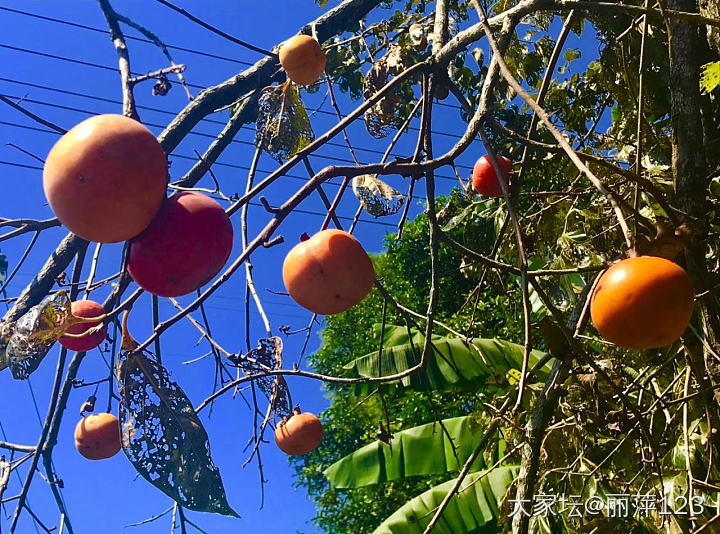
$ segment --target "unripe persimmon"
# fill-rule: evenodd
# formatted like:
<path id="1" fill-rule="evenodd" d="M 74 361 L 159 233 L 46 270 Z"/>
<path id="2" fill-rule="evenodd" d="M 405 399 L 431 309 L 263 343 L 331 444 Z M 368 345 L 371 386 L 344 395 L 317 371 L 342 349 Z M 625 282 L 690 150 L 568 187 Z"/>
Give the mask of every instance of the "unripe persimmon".
<path id="1" fill-rule="evenodd" d="M 324 315 L 341 313 L 362 301 L 372 288 L 375 277 L 372 262 L 358 240 L 346 232 L 334 229 L 329 229 L 317 233 L 310 238 L 297 244 L 286 256 L 283 266 L 283 280 L 288 293 L 298 304 L 315 313 Z"/>
<path id="2" fill-rule="evenodd" d="M 625 348 L 642 349 L 665 347 L 679 339 L 687 327 L 692 316 L 694 304 L 694 290 L 689 276 L 680 266 L 664 258 L 648 256 L 640 256 L 619 261 L 608 268 L 599 279 L 591 297 L 591 313 L 593 324 L 604 339 Z"/>
<path id="3" fill-rule="evenodd" d="M 58 218 L 71 232 L 87 240 L 108 243 L 125 241 L 139 234 L 150 224 L 164 198 L 167 185 L 167 160 L 163 150 L 153 134 L 139 122 L 124 116 L 106 114 L 92 117 L 80 123 L 63 135 L 50 151 L 43 170 L 43 186 L 47 200 Z"/>
<path id="4" fill-rule="evenodd" d="M 503 196 L 501 187 L 489 156 L 485 155 L 478 159 L 473 168 L 472 179 L 472 185 L 474 190 L 481 196 L 499 198 Z M 497 156 L 496 158 L 503 175 L 504 182 L 509 188 L 509 177 L 513 167 L 512 161 L 508 158 L 503 156 Z"/>
<path id="5" fill-rule="evenodd" d="M 105 339 L 107 331 L 106 325 L 97 332 L 83 337 L 70 337 L 64 336 L 59 339 L 59 343 L 70 350 L 75 351 L 88 351 L 100 345 Z M 104 308 L 98 303 L 90 300 L 80 300 L 71 303 L 71 312 L 74 317 L 89 318 L 103 316 L 106 312 Z M 94 327 L 100 324 L 103 321 L 74 324 L 68 328 L 65 333 L 74 334 L 81 334 Z"/>
<path id="6" fill-rule="evenodd" d="M 307 412 L 301 413 L 295 412 L 286 420 L 280 422 L 277 426 L 274 433 L 275 441 L 278 447 L 287 454 L 292 455 L 301 455 L 306 454 L 317 448 L 322 439 L 322 426 L 320 421 L 314 414 Z"/>
<path id="7" fill-rule="evenodd" d="M 228 216 L 220 205 L 208 196 L 194 192 L 184 192 L 172 196 L 165 200 L 156 217 L 143 233 L 131 240 L 128 261 L 128 271 L 139 286 L 154 295 L 169 297 L 181 296 L 194 291 L 212 279 L 224 266 L 232 250 L 233 242 L 233 228 Z"/>
<path id="8" fill-rule="evenodd" d="M 421 24 L 417 23 L 413 23 L 408 30 L 410 41 L 413 47 L 416 51 L 421 52 L 427 48 L 428 42 L 427 38 L 425 34 L 425 29 Z"/>
<path id="9" fill-rule="evenodd" d="M 77 424 L 74 435 L 76 447 L 80 454 L 86 458 L 92 460 L 97 460 L 109 458 L 115 455 L 122 448 L 121 439 L 121 433 L 119 421 L 114 415 L 107 413 L 100 413 L 86 416 Z"/>
<path id="10" fill-rule="evenodd" d="M 317 81 L 325 69 L 326 63 L 326 56 L 317 40 L 308 35 L 301 34 L 293 37 L 281 45 L 279 52 L 279 60 L 288 77 L 294 82 L 299 85 L 309 85 Z"/>

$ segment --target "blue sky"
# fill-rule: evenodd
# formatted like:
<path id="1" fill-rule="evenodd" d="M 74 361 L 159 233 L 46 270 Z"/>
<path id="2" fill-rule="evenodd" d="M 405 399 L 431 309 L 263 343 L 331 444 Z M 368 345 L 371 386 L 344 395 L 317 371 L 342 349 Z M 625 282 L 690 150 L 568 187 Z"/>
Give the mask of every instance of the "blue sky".
<path id="1" fill-rule="evenodd" d="M 76 0 L 57 2 L 33 0 L 5 0 L 0 7 L 0 94 L 25 99 L 25 107 L 67 129 L 94 113 L 121 113 L 121 96 L 116 55 L 105 29 L 105 21 L 95 2 Z M 215 405 L 211 416 L 203 414 L 216 464 L 220 467 L 230 504 L 243 518 L 238 520 L 189 512 L 188 517 L 209 532 L 316 532 L 308 522 L 314 511 L 303 490 L 296 490 L 286 456 L 271 442 L 261 447 L 266 482 L 265 507 L 261 509 L 257 464 L 241 467 L 248 455 L 244 449 L 252 433 L 252 414 L 242 399 L 225 395 Z M 64 481 L 63 494 L 76 532 L 154 532 L 169 529 L 169 517 L 128 531 L 122 527 L 160 513 L 172 504 L 169 499 L 137 475 L 122 453 L 103 462 L 88 462 L 75 451 L 72 435 L 80 406 L 93 388 L 78 388 L 72 393 L 55 452 L 55 468 Z M 259 59 L 259 55 L 211 34 L 157 3 L 147 0 L 113 1 L 116 10 L 157 33 L 168 44 L 188 50 L 170 49 L 176 62 L 188 65 L 185 75 L 194 92 L 223 81 Z M 51 218 L 42 190 L 40 163 L 6 143 L 11 143 L 43 159 L 58 136 L 0 102 L 0 217 Z M 310 0 L 274 0 L 266 2 L 184 1 L 175 2 L 199 17 L 241 39 L 269 49 L 323 12 Z M 318 196 L 309 198 L 279 229 L 286 243 L 253 255 L 256 282 L 276 335 L 280 325 L 290 325 L 293 330 L 307 326 L 311 315 L 287 298 L 270 291 L 282 291 L 281 267 L 284 256 L 304 233 L 318 231 L 325 215 Z M 58 351 L 55 347 L 29 382 L 14 381 L 7 371 L 0 374 L 0 425 L 9 442 L 35 444 L 44 418 Z M 185 365 L 209 351 L 206 343 L 197 344 L 198 334 L 187 321 L 176 324 L 162 339 L 163 362 L 196 405 L 212 392 L 214 366 L 210 357 Z M 244 274 L 240 271 L 209 300 L 206 307 L 216 340 L 230 351 L 244 351 Z M 213 168 L 226 195 L 244 190 L 253 151 L 254 125 L 247 125 Z M 138 86 L 135 92 L 142 122 L 157 134 L 188 102 L 178 83 L 165 98 L 151 96 L 152 82 Z M 203 152 L 225 123 L 228 111 L 221 111 L 203 120 L 170 156 L 172 180 L 179 179 L 194 162 L 194 149 Z M 17 296 L 67 231 L 57 228 L 44 231 L 6 293 Z M 435 109 L 435 155 L 447 150 L 464 130 L 456 103 L 450 98 Z M 400 215 L 378 220 L 364 215 L 355 233 L 369 252 L 380 252 L 385 232 L 394 232 Z M 145 73 L 168 65 L 159 50 L 151 44 L 128 40 L 133 72 Z M 34 512 L 49 526 L 57 525 L 58 515 L 45 481 L 36 476 L 28 499 Z M 293 398 L 306 410 L 318 412 L 328 405 L 319 383 L 307 380 L 289 380 Z M 362 163 L 377 161 L 387 142 L 371 139 L 360 120 L 347 130 Z M 308 110 L 319 110 L 310 118 L 317 136 L 335 123 L 334 111 L 322 92 L 303 96 Z M 267 189 L 270 203 L 281 203 L 308 179 L 305 169 L 300 165 Z M 315 170 L 334 163 L 349 163 L 350 155 L 339 137 L 309 158 Z M 149 296 L 140 298 L 131 316 L 131 329 L 137 340 L 144 340 L 152 330 Z M 88 354 L 78 376 L 90 382 L 107 376 L 108 365 L 98 350 Z M 97 279 L 113 274 L 118 268 L 121 245 L 103 246 Z M 12 270 L 33 236 L 29 234 L 0 244 Z M 297 361 L 304 336 L 284 337 L 286 367 Z M 250 205 L 250 238 L 266 224 L 270 216 L 260 206 Z M 465 179 L 476 158 L 484 153 L 477 142 L 457 162 Z M 446 194 L 457 182 L 450 168 L 438 171 L 437 190 Z M 338 211 L 341 217 L 352 218 L 358 202 L 350 192 L 345 195 Z M 264 327 L 251 306 L 251 340 L 264 337 Z M 410 155 L 416 143 L 413 131 L 397 146 L 396 154 Z M 269 156 L 262 155 L 257 179 L 263 178 L 278 165 Z M 344 95 L 339 95 L 339 106 L 345 115 L 357 105 Z M 37 531 L 26 513 L 17 532 L 30 533 Z M 161 320 L 175 313 L 171 303 L 161 301 Z M 409 185 L 401 176 L 387 178 L 401 192 Z M 14 475 L 5 497 L 18 493 L 20 480 Z M 241 252 L 238 221 L 234 221 L 237 237 L 231 260 Z M 93 293 L 92 299 L 102 302 L 109 292 L 107 287 Z M 324 187 L 332 198 L 341 180 L 337 179 Z M 311 336 L 310 352 L 319 345 L 318 327 Z M 98 393 L 99 407 L 108 401 L 104 387 Z M 412 203 L 411 216 L 422 210 L 417 197 Z M 213 187 L 208 176 L 198 185 Z M 135 31 L 124 27 L 127 36 L 139 36 Z M 12 514 L 12 503 L 1 513 Z M 416 190 L 424 197 L 423 183 Z"/>

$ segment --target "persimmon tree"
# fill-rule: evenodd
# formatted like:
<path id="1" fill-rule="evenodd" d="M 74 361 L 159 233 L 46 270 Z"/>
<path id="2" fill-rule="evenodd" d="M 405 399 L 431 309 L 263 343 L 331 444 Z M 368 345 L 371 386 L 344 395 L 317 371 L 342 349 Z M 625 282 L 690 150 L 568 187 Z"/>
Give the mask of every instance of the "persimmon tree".
<path id="1" fill-rule="evenodd" d="M 250 460 L 256 460 L 263 480 L 260 452 L 272 428 L 294 410 L 286 376 L 323 381 L 334 395 L 319 450 L 297 461 L 301 479 L 322 508 L 316 523 L 332 532 L 577 532 L 615 528 L 638 532 L 710 532 L 717 523 L 719 397 L 716 198 L 720 117 L 716 95 L 719 18 L 717 2 L 680 1 L 623 3 L 574 0 L 522 0 L 518 2 L 345 0 L 299 30 L 321 43 L 327 62 L 320 80 L 304 89 L 288 81 L 279 63 L 281 44 L 266 51 L 207 24 L 165 0 L 157 1 L 207 29 L 264 55 L 255 65 L 192 98 L 156 139 L 169 155 L 203 118 L 223 110 L 228 123 L 185 175 L 170 175 L 169 190 L 208 190 L 228 201 L 227 212 L 242 243 L 219 274 L 186 305 L 164 321 L 154 312 L 151 335 L 136 341 L 127 328 L 127 317 L 143 290 L 134 285 L 125 256 L 103 305 L 111 343 L 108 410 L 119 414 L 124 452 L 139 473 L 176 502 L 172 518 L 186 531 L 184 509 L 235 515 L 239 505 L 227 502 L 220 473 L 210 456 L 209 438 L 198 413 L 248 383 L 253 392 Z M 284 222 L 312 195 L 320 195 L 326 209 L 322 230 L 332 226 L 353 232 L 361 212 L 398 220 L 398 233 L 375 263 L 375 289 L 358 307 L 328 319 L 325 344 L 307 367 L 289 364 L 252 275 L 253 253 L 281 243 Z M 641 254 L 673 259 L 689 273 L 695 292 L 695 312 L 682 337 L 657 350 L 633 351 L 610 344 L 587 322 L 595 281 L 610 262 Z M 20 380 L 49 362 L 55 342 L 64 335 L 70 302 L 108 286 L 94 278 L 102 247 L 68 233 L 21 295 L 9 296 L 12 305 L 0 322 L 0 369 Z M 14 455 L 0 461 L 0 500 L 13 470 L 29 463 L 19 494 L 6 501 L 14 508 L 6 529 L 12 533 L 25 512 L 37 520 L 26 499 L 41 470 L 56 501 L 64 530 L 73 532 L 51 461 L 73 386 L 83 379 L 84 353 L 59 349 L 46 419 L 36 444 L 0 443 Z M 136 85 L 153 78 L 157 94 L 167 93 L 172 74 L 187 88 L 182 72 L 156 34 L 99 0 L 117 55 L 124 116 L 142 121 L 133 97 Z M 159 357 L 160 340 L 180 328 L 195 328 L 212 347 L 216 366 L 215 388 L 200 403 L 191 400 Z M 230 352 L 214 340 L 203 306 L 240 269 L 245 275 L 247 312 L 260 315 L 268 336 L 247 342 L 245 352 Z M 603 497 L 613 494 L 647 494 L 668 506 L 639 515 L 637 502 L 621 517 L 600 513 L 533 515 L 513 508 L 549 494 Z M 227 196 L 213 180 L 212 166 L 248 122 L 256 125 L 255 151 L 243 195 Z M 454 163 L 479 138 L 499 183 L 501 198 L 478 198 Z M 133 27 L 159 46 L 171 64 L 143 77 L 131 76 L 132 50 L 125 41 L 123 26 Z M 466 128 L 453 145 L 440 151 L 432 124 L 446 100 L 458 103 Z M 369 137 L 389 140 L 383 157 L 364 165 L 356 157 L 347 127 L 362 117 Z M 331 129 L 317 134 L 303 102 L 303 91 L 326 91 L 339 120 Z M 313 170 L 308 157 L 340 135 L 356 163 Z M 297 165 L 307 169 L 310 179 L 275 207 L 262 194 Z M 33 220 L 3 218 L 1 241 L 60 225 L 59 219 Z M 576 69 L 581 51 L 566 47 L 570 32 L 598 41 L 598 56 Z M 447 167 L 457 171 L 461 186 L 448 197 L 436 198 L 436 170 Z M 248 206 L 255 199 L 264 207 L 267 225 L 254 236 L 247 231 Z M 345 229 L 335 210 L 353 191 L 359 215 Z M 266 151 L 279 163 L 263 180 L 256 180 L 257 160 Z M 65 130 L 4 96 L 5 103 L 60 133 Z M 415 151 L 389 157 L 402 135 L 415 135 Z M 423 189 L 425 214 L 407 223 L 408 207 Z M 334 93 L 340 90 L 359 102 L 343 117 Z M 705 502 L 704 513 L 687 514 L 675 507 L 679 496 L 687 503 Z M 396 191 L 382 177 L 405 176 L 408 191 Z M 343 181 L 334 199 L 322 187 L 336 176 Z M 11 278 L 25 258 L 9 258 Z M 499 155 L 515 162 L 512 178 Z"/>

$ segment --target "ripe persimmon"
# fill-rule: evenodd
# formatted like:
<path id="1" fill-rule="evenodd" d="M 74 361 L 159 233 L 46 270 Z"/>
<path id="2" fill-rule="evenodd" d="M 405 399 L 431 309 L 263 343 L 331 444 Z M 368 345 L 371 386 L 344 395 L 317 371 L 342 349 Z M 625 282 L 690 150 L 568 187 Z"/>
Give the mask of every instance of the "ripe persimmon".
<path id="1" fill-rule="evenodd" d="M 309 85 L 317 81 L 325 69 L 326 63 L 326 56 L 317 40 L 308 35 L 301 34 L 293 37 L 281 45 L 279 52 L 279 60 L 288 77 L 294 82 L 299 85 Z"/>
<path id="2" fill-rule="evenodd" d="M 59 339 L 59 343 L 63 346 L 73 351 L 88 351 L 98 346 L 104 341 L 107 331 L 106 325 L 97 332 L 83 337 L 68 337 L 64 336 Z M 90 318 L 103 316 L 106 312 L 104 308 L 98 303 L 90 300 L 81 300 L 71 302 L 71 312 L 74 317 Z M 94 327 L 100 324 L 102 321 L 92 322 L 74 324 L 67 329 L 65 333 L 74 334 L 81 334 Z"/>
<path id="3" fill-rule="evenodd" d="M 297 244 L 286 256 L 283 266 L 283 280 L 288 293 L 298 304 L 315 313 L 324 315 L 341 313 L 362 301 L 372 288 L 375 277 L 373 266 L 369 257 L 358 240 L 348 233 L 340 230 L 329 229 L 317 233 L 312 237 Z"/>
<path id="4" fill-rule="evenodd" d="M 74 433 L 76 447 L 80 454 L 86 458 L 92 460 L 97 460 L 109 458 L 115 455 L 122 448 L 121 439 L 121 431 L 119 421 L 114 415 L 107 413 L 100 413 L 86 416 L 78 422 Z"/>
<path id="5" fill-rule="evenodd" d="M 623 347 L 635 349 L 644 349 L 664 347 L 679 339 L 687 327 L 692 316 L 694 304 L 694 290 L 689 276 L 680 266 L 664 258 L 648 256 L 640 256 L 619 261 L 608 268 L 599 279 L 591 297 L 591 314 L 593 323 L 598 331 L 606 340 Z"/>
<path id="6" fill-rule="evenodd" d="M 286 419 L 280 422 L 277 426 L 274 433 L 275 441 L 278 447 L 287 454 L 292 455 L 301 455 L 309 453 L 319 445 L 322 439 L 322 425 L 320 421 L 314 414 L 307 412 L 302 413 L 298 409 Z"/>
<path id="7" fill-rule="evenodd" d="M 155 295 L 169 297 L 181 296 L 194 291 L 212 279 L 224 266 L 232 250 L 233 242 L 233 229 L 229 217 L 218 203 L 209 197 L 195 192 L 184 192 L 167 198 L 152 223 L 143 233 L 131 240 L 128 261 L 128 272 L 140 287 Z"/>
<path id="8" fill-rule="evenodd" d="M 499 198 L 503 196 L 501 187 L 489 156 L 485 155 L 478 159 L 473 168 L 472 179 L 472 185 L 474 190 L 481 196 Z M 497 162 L 502 172 L 504 182 L 509 188 L 509 177 L 513 167 L 512 161 L 508 158 L 503 156 L 496 156 Z"/>
<path id="9" fill-rule="evenodd" d="M 47 157 L 43 172 L 43 187 L 50 206 L 62 224 L 75 234 L 87 240 L 108 243 L 125 241 L 139 234 L 149 225 L 165 197 L 168 176 L 167 159 L 161 146 L 151 132 L 139 122 L 124 116 L 107 114 L 92 117 L 78 124 L 59 139 Z"/>

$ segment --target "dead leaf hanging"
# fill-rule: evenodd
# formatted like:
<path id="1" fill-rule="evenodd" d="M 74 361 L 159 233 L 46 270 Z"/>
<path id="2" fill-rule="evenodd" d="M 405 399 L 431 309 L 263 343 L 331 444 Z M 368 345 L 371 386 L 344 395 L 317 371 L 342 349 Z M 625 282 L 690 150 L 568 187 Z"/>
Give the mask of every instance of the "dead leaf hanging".
<path id="1" fill-rule="evenodd" d="M 167 370 L 149 355 L 131 350 L 123 350 L 118 357 L 116 369 L 120 399 L 119 413 L 122 431 L 122 441 L 124 452 L 139 474 L 181 505 L 190 510 L 216 513 L 238 517 L 228 503 L 220 474 L 211 457 L 208 435 L 187 396 L 178 384 L 170 379 Z"/>
<path id="2" fill-rule="evenodd" d="M 353 191 L 355 195 L 361 202 L 366 212 L 375 217 L 388 216 L 396 213 L 403 207 L 406 198 L 399 192 L 381 180 L 371 175 L 360 175 L 353 178 Z"/>
<path id="3" fill-rule="evenodd" d="M 397 86 L 378 102 L 367 110 L 364 116 L 367 130 L 374 137 L 380 139 L 384 138 L 388 130 L 397 129 L 402 125 L 405 119 L 398 111 L 400 106 L 404 103 L 406 96 L 402 86 Z M 398 45 L 390 45 L 387 54 L 381 59 L 375 62 L 365 77 L 363 92 L 365 100 L 369 99 L 388 83 L 391 76 L 396 76 L 406 68 L 406 51 Z"/>
<path id="4" fill-rule="evenodd" d="M 249 374 L 271 370 L 277 370 L 282 368 L 282 356 L 283 346 L 282 339 L 277 337 L 261 338 L 258 342 L 258 347 L 252 350 L 246 355 L 241 355 L 233 359 L 234 363 Z M 286 382 L 283 376 L 279 375 L 274 376 L 270 375 L 257 378 L 256 383 L 269 400 L 274 411 L 280 416 L 289 415 L 292 411 L 292 404 Z"/>
<path id="5" fill-rule="evenodd" d="M 279 86 L 266 87 L 262 92 L 258 100 L 259 111 L 257 116 L 255 146 L 266 151 L 281 163 L 309 144 L 314 140 L 314 134 L 304 105 L 297 87 L 288 82 Z"/>
<path id="6" fill-rule="evenodd" d="M 39 304 L 31 308 L 14 323 L 2 325 L 0 349 L 3 353 L 0 357 L 0 369 L 4 367 L 3 362 L 10 368 L 12 374 L 15 379 L 27 379 L 37 368 L 55 342 L 62 336 L 66 327 L 66 318 L 70 316 L 70 301 L 67 291 L 62 290 L 49 297 Z"/>

